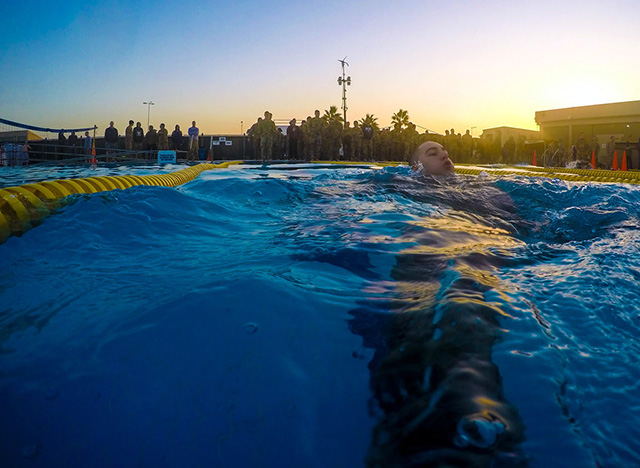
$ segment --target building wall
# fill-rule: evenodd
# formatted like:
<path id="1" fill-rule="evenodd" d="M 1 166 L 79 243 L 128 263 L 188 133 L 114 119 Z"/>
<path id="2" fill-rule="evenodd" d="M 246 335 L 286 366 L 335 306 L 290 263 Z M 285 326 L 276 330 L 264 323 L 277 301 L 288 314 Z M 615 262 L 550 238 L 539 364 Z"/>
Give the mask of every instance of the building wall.
<path id="1" fill-rule="evenodd" d="M 491 134 L 493 141 L 499 136 L 501 140 L 501 146 L 503 146 L 510 136 L 517 141 L 520 135 L 523 135 L 527 141 L 536 140 L 540 138 L 540 132 L 533 130 L 510 127 L 500 127 L 488 129 L 484 129 L 481 137 L 484 138 Z"/>
<path id="2" fill-rule="evenodd" d="M 615 103 L 535 112 L 535 118 L 540 127 L 542 138 L 548 141 L 561 141 L 568 147 L 574 144 L 582 133 L 589 142 L 595 135 L 601 144 L 609 140 L 611 136 L 615 136 L 618 142 L 637 142 L 640 137 L 640 101 L 629 101 L 631 102 Z"/>

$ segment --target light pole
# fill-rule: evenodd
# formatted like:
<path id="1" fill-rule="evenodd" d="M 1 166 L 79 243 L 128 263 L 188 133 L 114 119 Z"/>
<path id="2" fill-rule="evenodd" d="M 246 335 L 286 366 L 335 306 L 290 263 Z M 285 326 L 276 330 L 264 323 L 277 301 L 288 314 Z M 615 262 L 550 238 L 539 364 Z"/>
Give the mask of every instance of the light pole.
<path id="1" fill-rule="evenodd" d="M 342 106 L 344 118 L 343 124 L 346 129 L 347 117 L 347 109 L 346 86 L 351 84 L 351 76 L 345 78 L 345 63 L 348 67 L 350 65 L 346 61 L 346 55 L 345 58 L 341 60 L 337 60 L 342 64 L 342 76 L 337 78 L 338 84 L 342 86 L 343 89 L 342 100 L 343 101 Z"/>
<path id="2" fill-rule="evenodd" d="M 470 127 L 470 134 L 473 135 L 473 130 L 478 127 L 474 126 L 471 126 L 473 127 Z"/>
<path id="3" fill-rule="evenodd" d="M 155 104 L 154 102 L 150 100 L 151 101 L 145 102 L 142 103 L 148 106 L 148 119 L 147 130 L 150 124 L 150 106 Z"/>

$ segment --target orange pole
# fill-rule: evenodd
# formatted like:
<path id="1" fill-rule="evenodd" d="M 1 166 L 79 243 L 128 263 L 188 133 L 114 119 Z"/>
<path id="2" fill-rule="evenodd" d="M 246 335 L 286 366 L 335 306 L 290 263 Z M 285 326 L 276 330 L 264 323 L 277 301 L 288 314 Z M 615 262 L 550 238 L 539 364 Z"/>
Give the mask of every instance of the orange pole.
<path id="1" fill-rule="evenodd" d="M 591 164 L 593 169 L 596 169 L 596 165 L 595 150 L 593 150 L 592 153 Z"/>
<path id="2" fill-rule="evenodd" d="M 627 171 L 627 162 L 626 149 L 623 153 L 623 156 L 621 166 L 621 171 Z"/>
<path id="3" fill-rule="evenodd" d="M 618 170 L 618 164 L 617 151 L 618 150 L 614 151 L 614 156 L 613 161 L 612 170 Z"/>
<path id="4" fill-rule="evenodd" d="M 96 164 L 96 157 L 95 140 L 95 136 L 94 139 L 92 141 L 91 160 L 89 161 L 93 164 Z"/>
<path id="5" fill-rule="evenodd" d="M 533 159 L 532 164 L 533 166 L 537 166 L 536 152 L 535 148 L 533 154 Z"/>

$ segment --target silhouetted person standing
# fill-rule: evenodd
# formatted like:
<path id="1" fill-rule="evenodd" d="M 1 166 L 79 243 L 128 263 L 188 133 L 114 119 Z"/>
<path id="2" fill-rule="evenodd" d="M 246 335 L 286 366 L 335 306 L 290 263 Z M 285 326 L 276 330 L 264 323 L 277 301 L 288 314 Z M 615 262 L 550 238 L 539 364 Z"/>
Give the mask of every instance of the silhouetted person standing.
<path id="1" fill-rule="evenodd" d="M 157 132 L 153 127 L 151 124 L 148 131 L 145 136 L 145 145 L 146 149 L 150 151 L 154 151 L 157 150 L 157 146 L 158 138 Z"/>
<path id="2" fill-rule="evenodd" d="M 178 124 L 177 126 L 176 124 L 175 129 L 172 133 L 171 138 L 172 147 L 176 152 L 181 150 L 182 147 L 183 135 Z"/>
<path id="3" fill-rule="evenodd" d="M 118 131 L 115 127 L 113 121 L 111 121 L 108 128 L 105 131 L 104 138 L 105 142 L 105 146 L 107 155 L 112 155 L 117 151 L 118 147 Z"/>
<path id="4" fill-rule="evenodd" d="M 196 126 L 196 121 L 192 121 L 192 126 L 188 130 L 189 141 L 188 160 L 197 160 L 198 156 L 199 144 L 199 130 Z"/>
<path id="5" fill-rule="evenodd" d="M 324 123 L 320 116 L 320 111 L 315 109 L 314 116 L 308 123 L 308 129 L 310 137 L 310 147 L 309 156 L 311 160 L 320 158 L 322 150 L 322 136 L 324 127 Z"/>
<path id="6" fill-rule="evenodd" d="M 65 147 L 67 142 L 66 138 L 64 134 L 64 129 L 61 129 L 59 133 L 58 134 L 58 138 L 57 153 L 60 154 L 64 154 L 65 152 Z"/>
<path id="7" fill-rule="evenodd" d="M 158 149 L 161 150 L 166 150 L 169 148 L 168 137 L 168 131 L 165 127 L 165 123 L 161 123 L 160 128 L 157 133 L 158 141 Z"/>
<path id="8" fill-rule="evenodd" d="M 133 137 L 134 121 L 130 120 L 128 125 L 125 131 L 125 149 L 130 152 L 133 148 Z"/>
<path id="9" fill-rule="evenodd" d="M 68 139 L 69 146 L 71 147 L 71 151 L 74 155 L 77 154 L 78 137 L 75 133 L 75 131 L 72 131 Z"/>
<path id="10" fill-rule="evenodd" d="M 133 128 L 132 133 L 132 149 L 135 151 L 139 151 L 143 149 L 144 137 L 144 131 L 142 127 L 140 122 L 136 122 L 136 127 Z"/>
<path id="11" fill-rule="evenodd" d="M 296 120 L 295 118 L 290 121 L 290 125 L 287 129 L 287 151 L 288 159 L 292 159 L 296 160 L 299 159 L 298 151 L 298 147 L 300 135 L 300 128 L 296 124 Z"/>

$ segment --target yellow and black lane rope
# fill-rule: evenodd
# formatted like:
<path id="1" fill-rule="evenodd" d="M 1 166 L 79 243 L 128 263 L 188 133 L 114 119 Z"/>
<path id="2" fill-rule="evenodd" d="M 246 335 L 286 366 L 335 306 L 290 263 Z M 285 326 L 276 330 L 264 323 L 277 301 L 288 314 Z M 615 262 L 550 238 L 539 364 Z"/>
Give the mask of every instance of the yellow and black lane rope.
<path id="1" fill-rule="evenodd" d="M 240 161 L 229 161 L 221 164 L 200 164 L 172 173 L 153 175 L 100 176 L 77 179 L 63 179 L 47 181 L 0 189 L 0 243 L 6 241 L 10 236 L 22 234 L 31 228 L 41 223 L 44 218 L 63 205 L 70 195 L 97 193 L 143 185 L 173 187 L 180 185 L 195 179 L 201 172 L 213 169 L 225 168 L 231 165 L 240 163 Z"/>
<path id="2" fill-rule="evenodd" d="M 541 177 L 561 179 L 566 181 L 585 182 L 616 183 L 623 183 L 636 184 L 640 183 L 640 172 L 632 171 L 623 171 L 583 169 L 555 168 L 547 168 L 532 166 L 523 166 L 515 167 L 511 166 L 499 167 L 488 167 L 468 165 L 458 165 L 454 168 L 457 174 L 478 175 L 484 172 L 490 174 L 498 176 L 505 175 L 518 175 L 532 177 Z"/>

